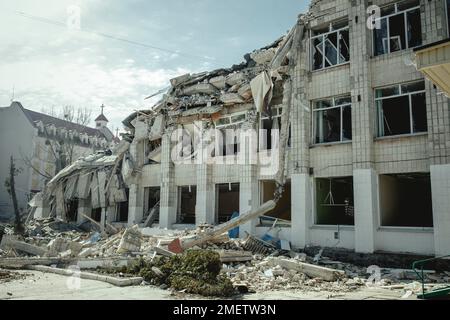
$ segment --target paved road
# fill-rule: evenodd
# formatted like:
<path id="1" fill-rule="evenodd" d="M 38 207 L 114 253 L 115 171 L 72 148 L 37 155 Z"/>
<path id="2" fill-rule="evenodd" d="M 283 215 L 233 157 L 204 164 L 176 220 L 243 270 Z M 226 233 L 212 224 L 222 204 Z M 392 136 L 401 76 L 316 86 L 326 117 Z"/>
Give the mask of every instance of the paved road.
<path id="1" fill-rule="evenodd" d="M 105 299 L 109 300 L 122 299 L 158 300 L 171 299 L 194 299 L 199 297 L 182 295 L 172 295 L 170 291 L 164 290 L 151 286 L 116 287 L 107 283 L 91 280 L 79 279 L 74 282 L 71 278 L 65 276 L 37 271 L 18 271 L 27 275 L 24 279 L 16 280 L 0 284 L 0 299 L 51 299 L 92 300 Z M 395 291 L 383 289 L 364 288 L 356 292 L 339 294 L 334 293 L 320 292 L 280 291 L 272 291 L 261 293 L 249 294 L 242 297 L 244 299 L 256 299 L 260 300 L 269 299 L 282 299 L 286 300 L 305 299 L 376 299 L 399 299 L 404 294 L 400 291 Z M 415 299 L 414 295 L 407 299 Z"/>

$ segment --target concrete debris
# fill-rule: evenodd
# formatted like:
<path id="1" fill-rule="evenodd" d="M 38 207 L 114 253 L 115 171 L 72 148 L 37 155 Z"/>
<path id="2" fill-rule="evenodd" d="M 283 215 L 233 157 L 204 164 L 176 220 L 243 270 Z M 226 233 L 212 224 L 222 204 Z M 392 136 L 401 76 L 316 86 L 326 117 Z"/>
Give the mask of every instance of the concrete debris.
<path id="1" fill-rule="evenodd" d="M 121 279 L 121 278 L 114 277 L 93 273 L 81 271 L 76 271 L 77 276 L 82 279 L 95 280 L 109 283 L 115 286 L 122 287 L 129 286 L 138 285 L 143 282 L 143 277 L 133 277 Z M 28 269 L 33 270 L 44 272 L 54 273 L 67 276 L 74 276 L 75 271 L 69 269 L 65 269 L 45 266 L 39 265 L 35 265 L 33 266 L 29 266 Z"/>
<path id="2" fill-rule="evenodd" d="M 344 277 L 345 273 L 344 271 L 333 269 L 311 264 L 285 258 L 277 258 L 269 259 L 270 264 L 276 266 L 280 266 L 288 270 L 295 270 L 303 273 L 308 276 L 316 278 L 320 278 L 326 281 L 335 281 Z"/>
<path id="3" fill-rule="evenodd" d="M 91 223 L 91 231 L 82 231 L 75 225 L 49 218 L 44 220 L 31 220 L 26 229 L 27 233 L 23 239 L 11 234 L 12 228 L 5 226 L 0 254 L 0 267 L 12 269 L 32 269 L 68 275 L 72 271 L 63 269 L 75 264 L 81 269 L 95 269 L 102 274 L 80 272 L 88 278 L 109 282 L 115 285 L 125 285 L 137 276 L 164 278 L 168 271 L 163 264 L 152 264 L 140 274 L 126 274 L 125 278 L 116 276 L 122 268 L 130 268 L 137 260 L 154 261 L 161 259 L 183 259 L 184 254 L 176 254 L 167 249 L 175 238 L 182 243 L 190 243 L 211 234 L 211 226 L 200 226 L 194 230 L 170 230 L 155 228 L 139 228 L 138 225 L 120 230 L 115 234 L 101 234 L 96 224 Z M 314 259 L 317 254 L 311 255 L 290 250 L 278 250 L 256 237 L 250 235 L 244 239 L 230 239 L 225 232 L 213 237 L 208 236 L 208 241 L 201 241 L 184 253 L 204 249 L 214 252 L 220 261 L 221 269 L 217 279 L 224 276 L 230 280 L 235 293 L 259 292 L 270 290 L 283 290 L 326 291 L 332 293 L 356 291 L 368 285 L 369 274 L 366 267 L 358 266 L 328 258 L 321 253 L 320 259 Z M 399 297 L 406 299 L 421 293 L 421 284 L 411 269 L 380 268 L 381 280 L 375 283 L 380 288 L 399 291 Z M 449 274 L 432 270 L 424 270 L 427 277 L 426 289 L 438 288 L 444 283 L 449 282 Z M 191 280 L 175 277 L 169 284 L 163 283 L 165 288 L 175 287 L 181 290 L 188 288 Z M 217 281 L 219 291 L 207 291 L 219 295 L 221 286 Z M 227 284 L 224 288 L 228 295 L 232 293 Z M 113 283 L 116 279 L 124 280 L 124 283 Z M 249 243 L 253 243 L 253 250 L 248 250 Z M 140 284 L 137 278 L 132 284 Z"/>
<path id="4" fill-rule="evenodd" d="M 117 251 L 117 253 L 133 252 L 139 252 L 141 248 L 141 238 L 142 236 L 138 225 L 126 229 L 120 241 L 119 247 Z"/>
<path id="5" fill-rule="evenodd" d="M 0 248 L 4 250 L 5 249 L 12 249 L 20 251 L 25 253 L 28 254 L 36 256 L 44 256 L 47 254 L 47 250 L 38 246 L 34 245 L 21 241 L 17 240 L 17 237 L 9 235 L 4 235 L 0 244 Z"/>

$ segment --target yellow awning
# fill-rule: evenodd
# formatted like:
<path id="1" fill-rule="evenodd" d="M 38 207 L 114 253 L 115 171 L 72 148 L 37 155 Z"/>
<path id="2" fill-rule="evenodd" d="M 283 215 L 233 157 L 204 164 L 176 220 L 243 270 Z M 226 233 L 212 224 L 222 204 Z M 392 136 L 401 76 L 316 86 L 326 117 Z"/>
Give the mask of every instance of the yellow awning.
<path id="1" fill-rule="evenodd" d="M 415 50 L 417 69 L 421 72 L 447 95 L 450 97 L 450 39 L 447 40 L 428 45 Z"/>

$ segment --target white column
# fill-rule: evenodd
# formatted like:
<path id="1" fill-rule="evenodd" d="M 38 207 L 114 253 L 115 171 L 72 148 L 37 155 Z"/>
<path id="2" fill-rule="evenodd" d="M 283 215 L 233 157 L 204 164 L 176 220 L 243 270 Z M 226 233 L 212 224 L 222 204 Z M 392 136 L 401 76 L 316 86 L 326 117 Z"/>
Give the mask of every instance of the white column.
<path id="1" fill-rule="evenodd" d="M 375 243 L 375 234 L 378 223 L 378 181 L 376 171 L 372 169 L 355 169 L 353 172 L 355 219 L 355 251 L 362 253 L 372 253 L 376 250 Z"/>
<path id="2" fill-rule="evenodd" d="M 450 255 L 450 164 L 443 165 L 434 165 L 430 166 L 431 178 L 432 196 L 433 218 L 434 238 L 435 252 L 436 256 L 446 255 Z"/>
<path id="3" fill-rule="evenodd" d="M 197 183 L 196 206 L 195 210 L 196 216 L 196 226 L 204 223 L 215 225 L 215 186 L 212 181 L 212 166 L 205 163 L 197 164 L 196 174 L 197 172 Z"/>
<path id="4" fill-rule="evenodd" d="M 257 170 L 256 165 L 243 165 L 241 171 L 241 177 L 239 189 L 239 214 L 241 215 L 251 210 L 258 208 L 260 204 L 259 199 L 259 189 L 257 177 Z M 245 237 L 247 232 L 250 234 L 254 235 L 256 230 L 255 230 L 258 219 L 256 218 L 245 223 L 241 225 L 239 231 L 240 237 Z"/>
<path id="5" fill-rule="evenodd" d="M 303 248 L 309 244 L 309 229 L 311 225 L 312 212 L 311 199 L 311 180 L 309 175 L 304 173 L 299 174 L 292 174 L 291 177 L 291 245 L 298 248 Z"/>
<path id="6" fill-rule="evenodd" d="M 160 227 L 169 229 L 176 223 L 177 211 L 177 187 L 175 186 L 174 167 L 171 157 L 171 131 L 164 134 L 162 139 L 161 160 L 161 178 L 160 201 L 160 216 L 159 223 Z"/>
<path id="7" fill-rule="evenodd" d="M 129 188 L 129 207 L 128 222 L 128 226 L 133 226 L 133 225 L 141 223 L 143 218 L 143 189 L 137 184 L 132 184 Z"/>

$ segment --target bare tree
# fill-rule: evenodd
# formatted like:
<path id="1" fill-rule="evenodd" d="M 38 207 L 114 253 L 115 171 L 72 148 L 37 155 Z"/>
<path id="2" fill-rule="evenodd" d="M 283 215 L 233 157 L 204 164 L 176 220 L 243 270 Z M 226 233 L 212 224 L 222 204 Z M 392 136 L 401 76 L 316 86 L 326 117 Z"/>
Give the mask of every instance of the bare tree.
<path id="1" fill-rule="evenodd" d="M 12 155 L 10 158 L 10 171 L 9 176 L 5 181 L 5 186 L 8 193 L 9 193 L 13 203 L 14 212 L 15 216 L 15 224 L 14 228 L 16 233 L 21 234 L 23 234 L 24 230 L 22 223 L 19 209 L 17 199 L 15 187 L 15 176 L 17 176 L 21 171 L 20 169 L 16 169 L 13 157 Z"/>

